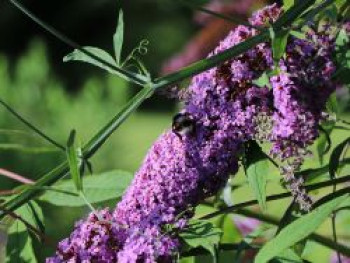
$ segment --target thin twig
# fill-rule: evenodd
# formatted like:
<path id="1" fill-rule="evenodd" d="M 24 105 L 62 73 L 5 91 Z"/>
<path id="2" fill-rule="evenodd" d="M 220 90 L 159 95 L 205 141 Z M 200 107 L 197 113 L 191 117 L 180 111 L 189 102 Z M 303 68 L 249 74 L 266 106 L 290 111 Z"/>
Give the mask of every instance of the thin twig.
<path id="1" fill-rule="evenodd" d="M 242 250 L 256 250 L 259 248 L 248 246 L 249 245 L 244 246 L 243 247 L 241 243 L 236 243 L 238 244 L 220 244 L 218 248 L 219 251 L 223 251 Z M 208 255 L 211 253 L 207 250 L 202 248 L 195 248 L 188 251 L 181 253 L 181 258 L 196 256 L 203 255 Z"/>
<path id="2" fill-rule="evenodd" d="M 210 219 L 214 217 L 218 216 L 222 214 L 231 213 L 239 209 L 259 204 L 257 200 L 251 200 L 249 201 L 237 204 L 232 206 L 226 207 L 220 210 L 206 215 L 200 218 L 201 219 Z M 334 184 L 339 184 L 350 181 L 350 175 L 342 177 L 336 179 L 332 181 L 330 180 L 306 186 L 305 187 L 306 191 L 311 191 L 331 186 Z M 287 192 L 279 194 L 273 195 L 271 195 L 266 197 L 266 201 L 272 201 L 279 200 L 290 197 L 292 193 L 288 192 Z"/>
<path id="3" fill-rule="evenodd" d="M 2 168 L 0 168 L 0 175 L 2 175 L 9 178 L 25 184 L 33 184 L 36 183 L 32 180 L 20 175 L 10 171 L 6 170 Z"/>
<path id="4" fill-rule="evenodd" d="M 36 235 L 40 238 L 40 240 L 44 241 L 48 241 L 49 240 L 45 234 L 44 234 L 34 226 L 28 222 L 20 216 L 16 214 L 16 213 L 9 210 L 2 206 L 0 206 L 0 210 L 4 212 L 6 214 L 12 218 L 21 222 L 25 225 L 27 229 Z"/>
<path id="5" fill-rule="evenodd" d="M 23 123 L 40 136 L 53 145 L 61 149 L 61 150 L 65 150 L 65 147 L 64 147 L 53 139 L 49 137 L 49 136 L 45 134 L 39 129 L 32 124 L 24 118 L 11 107 L 6 103 L 2 100 L 0 98 L 0 104 L 4 106 L 9 112 L 17 118 Z"/>
<path id="6" fill-rule="evenodd" d="M 249 22 L 242 18 L 233 16 L 229 16 L 219 13 L 213 11 L 202 7 L 202 6 L 199 5 L 192 2 L 194 1 L 191 0 L 179 0 L 179 2 L 180 2 L 187 6 L 191 8 L 199 11 L 213 16 L 224 20 L 232 23 L 236 25 L 242 25 L 261 31 L 259 30 L 265 29 L 251 24 Z"/>

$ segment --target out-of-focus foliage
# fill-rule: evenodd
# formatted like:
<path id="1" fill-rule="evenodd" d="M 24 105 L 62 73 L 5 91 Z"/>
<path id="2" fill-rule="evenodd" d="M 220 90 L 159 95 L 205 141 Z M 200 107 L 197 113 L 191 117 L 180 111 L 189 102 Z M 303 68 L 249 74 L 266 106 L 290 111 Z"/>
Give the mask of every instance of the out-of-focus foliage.
<path id="1" fill-rule="evenodd" d="M 8 60 L 3 55 L 0 60 L 0 79 L 1 85 L 0 95 L 8 104 L 12 106 L 25 117 L 32 120 L 34 124 L 41 128 L 51 137 L 64 144 L 72 128 L 77 129 L 77 138 L 82 144 L 114 115 L 126 102 L 132 91 L 126 83 L 112 76 L 107 76 L 103 78 L 91 78 L 87 80 L 81 91 L 75 94 L 67 93 L 61 83 L 49 69 L 45 48 L 39 40 L 31 43 L 29 50 L 20 60 L 11 73 L 8 67 Z M 35 135 L 21 124 L 3 108 L 0 108 L 0 135 L 1 163 L 11 170 L 28 175 L 32 174 L 34 179 L 39 176 L 38 171 L 42 173 L 51 167 L 57 164 L 59 160 L 65 158 L 64 154 Z M 139 161 L 147 146 L 143 144 L 136 148 L 136 152 L 120 154 L 123 150 L 130 149 L 128 144 L 137 145 L 140 140 L 150 142 L 166 127 L 170 124 L 169 114 L 137 113 L 130 121 L 131 125 L 128 125 L 117 134 L 104 150 L 103 156 L 96 158 L 97 170 L 103 170 L 114 167 L 119 167 L 123 169 L 132 170 L 136 168 L 138 162 L 130 155 L 138 156 Z M 117 139 L 124 134 L 131 134 L 130 139 Z M 114 149 L 118 149 L 117 153 Z"/>
<path id="2" fill-rule="evenodd" d="M 89 77 L 79 92 L 69 93 L 50 68 L 45 46 L 39 39 L 30 43 L 28 49 L 14 66 L 10 69 L 8 57 L 2 55 L 0 59 L 0 98 L 13 107 L 24 117 L 31 121 L 51 137 L 65 145 L 71 129 L 75 128 L 77 132 L 77 141 L 82 144 L 112 117 L 127 101 L 133 92 L 132 88 L 125 82 L 113 76 Z M 61 160 L 65 159 L 65 152 L 55 148 L 39 137 L 22 124 L 4 108 L 0 106 L 0 167 L 19 173 L 35 180 L 56 165 Z M 94 172 L 105 171 L 117 168 L 133 172 L 137 168 L 150 145 L 160 133 L 170 125 L 172 113 L 168 109 L 168 113 L 147 112 L 143 111 L 135 113 L 128 121 L 110 140 L 103 150 L 92 160 Z M 68 234 L 74 223 L 88 208 L 80 208 L 68 209 L 42 204 L 45 215 L 46 233 L 50 239 L 57 240 Z M 130 175 L 121 180 L 126 182 L 124 187 L 117 191 L 117 182 L 114 189 L 95 198 L 97 189 L 90 189 L 87 179 L 86 194 L 88 199 L 93 202 L 114 199 L 110 205 L 115 206 L 115 197 L 123 193 L 124 189 L 130 181 Z M 82 199 L 48 190 L 42 200 L 50 200 L 54 198 L 58 203 L 60 198 L 69 198 L 80 206 L 84 206 Z M 0 190 L 11 189 L 15 183 L 4 177 L 0 177 Z M 37 255 L 41 258 L 41 253 L 45 256 L 52 254 L 54 246 L 44 249 L 35 243 Z M 73 192 L 74 186 L 61 189 Z M 66 218 L 65 222 L 57 222 L 57 218 Z M 117 175 L 109 178 L 117 180 Z M 109 179 L 109 187 L 114 186 Z M 28 241 L 33 242 L 28 235 Z"/>

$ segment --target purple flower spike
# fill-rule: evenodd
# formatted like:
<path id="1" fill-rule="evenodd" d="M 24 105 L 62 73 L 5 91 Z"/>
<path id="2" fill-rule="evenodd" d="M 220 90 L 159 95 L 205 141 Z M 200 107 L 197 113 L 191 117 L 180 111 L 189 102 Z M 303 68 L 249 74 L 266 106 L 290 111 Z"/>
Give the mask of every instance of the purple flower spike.
<path id="1" fill-rule="evenodd" d="M 326 26 L 323 31 L 317 32 L 309 31 L 305 39 L 289 38 L 285 56 L 279 62 L 280 72 L 270 78 L 264 87 L 257 86 L 256 81 L 267 71 L 272 71 L 274 66 L 270 44 L 263 42 L 245 53 L 194 77 L 186 95 L 185 105 L 176 121 L 185 120 L 187 127 L 182 131 L 179 123 L 159 137 L 149 151 L 139 171 L 112 215 L 107 211 L 100 212 L 98 217 L 92 214 L 85 221 L 79 222 L 71 236 L 60 243 L 55 257 L 48 259 L 46 263 L 77 262 L 107 262 L 132 263 L 171 262 L 181 248 L 177 230 L 185 228 L 188 221 L 193 215 L 195 206 L 205 198 L 215 195 L 225 184 L 230 174 L 235 174 L 238 169 L 238 161 L 243 149 L 242 145 L 249 140 L 272 143 L 271 152 L 278 160 L 281 165 L 281 172 L 296 201 L 306 210 L 310 209 L 311 201 L 304 189 L 302 178 L 297 178 L 293 175 L 299 170 L 305 158 L 309 152 L 308 148 L 318 136 L 318 125 L 325 118 L 323 112 L 326 102 L 336 86 L 331 77 L 335 70 L 332 55 L 334 48 L 334 41 Z M 257 30 L 238 25 L 219 45 L 209 56 L 217 54 L 257 34 Z M 275 4 L 256 12 L 249 21 L 256 26 L 264 26 L 276 20 L 282 12 Z M 242 225 L 242 231 L 250 230 L 246 225 Z M 256 221 L 249 221 L 252 226 L 257 225 Z"/>

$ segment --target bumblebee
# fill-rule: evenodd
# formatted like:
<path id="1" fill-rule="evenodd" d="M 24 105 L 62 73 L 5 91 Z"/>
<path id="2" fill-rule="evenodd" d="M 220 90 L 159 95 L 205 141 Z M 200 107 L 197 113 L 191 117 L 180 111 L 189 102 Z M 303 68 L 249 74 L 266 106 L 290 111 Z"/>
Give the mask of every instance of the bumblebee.
<path id="1" fill-rule="evenodd" d="M 182 138 L 182 136 L 191 135 L 193 135 L 195 131 L 195 122 L 192 116 L 188 113 L 178 113 L 173 117 L 172 130 L 181 140 Z"/>

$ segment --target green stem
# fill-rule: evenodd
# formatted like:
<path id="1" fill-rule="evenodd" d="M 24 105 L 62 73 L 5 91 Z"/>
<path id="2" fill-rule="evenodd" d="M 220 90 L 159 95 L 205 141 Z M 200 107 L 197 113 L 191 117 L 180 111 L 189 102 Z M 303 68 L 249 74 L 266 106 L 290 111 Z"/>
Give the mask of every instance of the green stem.
<path id="1" fill-rule="evenodd" d="M 111 135 L 127 118 L 133 111 L 137 109 L 140 104 L 146 99 L 150 97 L 154 93 L 154 89 L 150 84 L 144 88 L 130 100 L 118 114 L 95 135 L 83 148 L 83 153 L 84 159 L 88 159 L 94 155 L 95 153 L 104 143 Z"/>
<path id="2" fill-rule="evenodd" d="M 73 48 L 78 50 L 88 56 L 117 72 L 120 77 L 126 79 L 124 80 L 129 80 L 141 86 L 147 83 L 143 76 L 128 71 L 122 68 L 120 68 L 102 59 L 85 49 L 80 45 L 57 30 L 40 19 L 31 12 L 23 5 L 16 0 L 8 0 L 23 13 L 36 23 L 58 39 L 67 45 Z"/>
<path id="3" fill-rule="evenodd" d="M 221 63 L 222 63 L 247 51 L 257 45 L 267 41 L 271 38 L 268 27 L 259 34 L 248 39 L 243 42 L 236 45 L 218 54 L 194 63 L 176 72 L 154 80 L 155 88 L 161 88 L 170 85 L 216 66 Z M 276 21 L 273 25 L 274 31 L 277 33 L 287 27 L 291 26 L 294 21 L 308 8 L 316 1 L 313 0 L 306 0 L 299 3 L 291 8 Z M 335 0 L 331 0 L 332 3 Z"/>
<path id="4" fill-rule="evenodd" d="M 249 201 L 237 204 L 232 206 L 226 207 L 220 210 L 206 215 L 200 218 L 201 219 L 209 219 L 213 218 L 222 214 L 232 213 L 239 209 L 259 204 L 257 200 L 251 200 Z M 350 175 L 342 177 L 341 177 L 334 180 L 330 180 L 306 186 L 305 188 L 307 191 L 311 191 L 316 190 L 327 187 L 332 186 L 335 184 L 339 184 L 343 183 L 348 182 L 350 181 Z M 267 196 L 266 201 L 271 201 L 280 200 L 286 198 L 291 197 L 291 193 L 290 192 L 286 192 L 284 193 Z"/>

